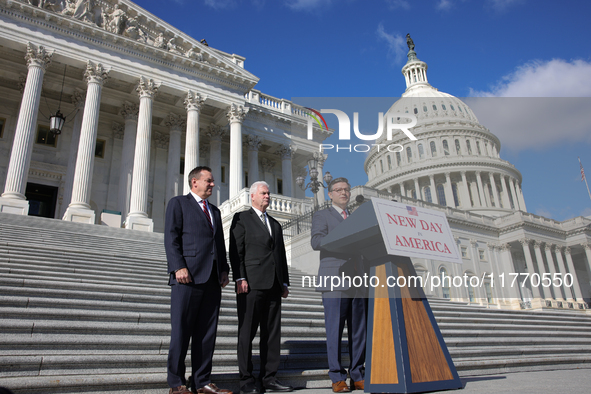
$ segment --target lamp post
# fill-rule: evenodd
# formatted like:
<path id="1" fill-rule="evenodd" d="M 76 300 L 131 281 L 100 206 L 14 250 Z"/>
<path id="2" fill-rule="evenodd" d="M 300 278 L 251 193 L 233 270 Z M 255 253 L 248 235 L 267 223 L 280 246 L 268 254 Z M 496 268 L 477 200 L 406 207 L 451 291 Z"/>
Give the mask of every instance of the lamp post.
<path id="1" fill-rule="evenodd" d="M 49 117 L 50 127 L 50 131 L 55 135 L 61 134 L 64 125 L 67 118 L 60 112 L 65 79 L 66 72 L 67 68 L 67 64 L 64 68 L 64 73 L 62 83 L 58 108 L 55 114 L 54 114 Z"/>
<path id="2" fill-rule="evenodd" d="M 326 189 L 334 177 L 327 171 L 323 177 L 323 181 L 318 179 L 319 173 L 317 169 L 318 165 L 318 161 L 315 157 L 308 160 L 308 166 L 310 177 L 310 182 L 304 186 L 305 180 L 305 176 L 298 176 L 296 179 L 296 184 L 304 191 L 310 188 L 310 189 L 314 195 L 314 204 L 316 209 L 318 206 L 318 197 L 317 195 L 321 187 Z"/>

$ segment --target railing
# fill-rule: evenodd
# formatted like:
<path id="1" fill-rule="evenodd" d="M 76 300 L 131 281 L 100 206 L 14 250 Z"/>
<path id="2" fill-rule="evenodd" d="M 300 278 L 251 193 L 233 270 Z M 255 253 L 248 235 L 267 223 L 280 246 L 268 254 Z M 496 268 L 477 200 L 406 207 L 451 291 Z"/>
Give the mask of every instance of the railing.
<path id="1" fill-rule="evenodd" d="M 312 202 L 306 200 L 275 194 L 271 194 L 270 206 L 266 210 L 271 214 L 278 214 L 279 217 L 284 217 L 287 215 L 300 215 L 312 209 L 313 205 Z M 245 210 L 251 206 L 251 202 L 249 188 L 245 188 L 240 191 L 238 195 L 233 198 L 226 201 L 219 207 L 224 218 L 238 211 Z"/>
<path id="2" fill-rule="evenodd" d="M 331 201 L 328 201 L 323 204 L 319 206 L 315 207 L 308 211 L 286 222 L 282 225 L 283 233 L 284 237 L 292 237 L 304 233 L 311 231 L 312 219 L 315 212 L 319 210 L 327 208 L 331 205 Z"/>

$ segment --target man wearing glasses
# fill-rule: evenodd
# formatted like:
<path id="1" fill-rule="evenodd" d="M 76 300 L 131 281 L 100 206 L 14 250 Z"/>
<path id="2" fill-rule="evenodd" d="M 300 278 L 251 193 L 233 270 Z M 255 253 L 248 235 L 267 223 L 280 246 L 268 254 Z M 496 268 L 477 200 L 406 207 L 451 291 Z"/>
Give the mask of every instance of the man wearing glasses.
<path id="1" fill-rule="evenodd" d="M 364 389 L 364 371 L 366 336 L 366 318 L 367 302 L 363 290 L 352 287 L 345 281 L 340 288 L 330 289 L 331 282 L 330 278 L 317 290 L 322 291 L 327 342 L 327 352 L 329 367 L 329 376 L 332 382 L 333 392 L 340 393 Z M 332 206 L 328 208 L 315 213 L 312 220 L 311 241 L 312 249 L 320 251 L 319 278 L 336 276 L 340 277 L 347 269 L 346 275 L 363 275 L 363 267 L 360 258 L 347 254 L 324 251 L 320 246 L 322 239 L 350 215 L 347 208 L 351 195 L 351 188 L 347 179 L 342 177 L 333 180 L 328 186 L 328 195 L 332 201 Z M 349 373 L 351 380 L 350 389 L 346 382 L 348 372 L 341 364 L 341 347 L 342 337 L 345 321 L 348 328 L 348 344 L 350 360 Z"/>

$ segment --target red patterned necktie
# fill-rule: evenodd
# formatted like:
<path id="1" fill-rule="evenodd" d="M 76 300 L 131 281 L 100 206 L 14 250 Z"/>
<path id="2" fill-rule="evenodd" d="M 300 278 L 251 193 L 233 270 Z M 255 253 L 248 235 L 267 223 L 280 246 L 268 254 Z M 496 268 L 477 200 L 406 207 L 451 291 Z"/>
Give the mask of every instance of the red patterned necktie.
<path id="1" fill-rule="evenodd" d="M 346 210 L 343 210 L 342 213 L 343 218 L 346 219 L 347 219 L 347 215 L 348 217 Z"/>
<path id="2" fill-rule="evenodd" d="M 208 210 L 207 204 L 207 200 L 202 200 L 203 206 L 203 210 L 207 218 L 208 223 L 212 232 L 213 232 L 213 227 L 211 217 Z"/>

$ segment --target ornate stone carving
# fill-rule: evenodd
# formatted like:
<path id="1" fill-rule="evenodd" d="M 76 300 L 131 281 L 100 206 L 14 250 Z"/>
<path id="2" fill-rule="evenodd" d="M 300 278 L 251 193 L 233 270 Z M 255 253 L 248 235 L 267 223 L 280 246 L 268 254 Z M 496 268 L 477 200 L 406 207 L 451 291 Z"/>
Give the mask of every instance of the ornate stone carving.
<path id="1" fill-rule="evenodd" d="M 186 125 L 186 121 L 185 117 L 182 116 L 174 113 L 169 113 L 169 114 L 164 124 L 172 130 L 182 130 Z"/>
<path id="2" fill-rule="evenodd" d="M 155 83 L 153 79 L 148 79 L 142 76 L 140 79 L 136 90 L 141 98 L 146 97 L 153 99 L 159 88 L 160 84 Z"/>
<path id="3" fill-rule="evenodd" d="M 85 103 L 85 92 L 79 89 L 75 89 L 73 94 L 72 97 L 72 104 L 78 109 L 79 109 L 83 107 Z"/>
<path id="4" fill-rule="evenodd" d="M 88 83 L 92 82 L 102 84 L 107 80 L 109 71 L 107 70 L 99 63 L 96 66 L 92 61 L 88 60 L 86 70 L 84 76 Z"/>
<path id="5" fill-rule="evenodd" d="M 141 28 L 137 17 L 127 19 L 126 27 L 123 33 L 123 35 L 132 39 L 143 42 L 143 43 L 147 43 L 149 36 L 147 32 Z"/>
<path id="6" fill-rule="evenodd" d="M 234 104 L 232 104 L 229 108 L 227 114 L 228 121 L 231 123 L 238 122 L 242 123 L 244 121 L 246 114 L 246 112 L 243 106 L 238 106 Z"/>
<path id="7" fill-rule="evenodd" d="M 153 45 L 158 48 L 165 49 L 167 49 L 167 43 L 163 33 L 159 33 L 155 40 L 154 41 Z"/>
<path id="8" fill-rule="evenodd" d="M 531 240 L 527 238 L 523 238 L 525 239 L 520 239 L 519 242 L 524 246 L 528 246 L 531 242 Z"/>
<path id="9" fill-rule="evenodd" d="M 258 151 L 262 144 L 262 140 L 263 139 L 258 136 L 252 135 L 247 135 L 246 138 L 245 144 L 249 150 L 256 151 Z"/>
<path id="10" fill-rule="evenodd" d="M 472 247 L 477 247 L 478 243 L 477 240 L 473 239 L 470 239 L 470 243 Z"/>
<path id="11" fill-rule="evenodd" d="M 113 122 L 112 125 L 113 137 L 116 139 L 122 140 L 124 136 L 124 126 L 121 124 L 117 122 Z"/>
<path id="12" fill-rule="evenodd" d="M 182 51 L 180 50 L 183 49 L 177 46 L 175 41 L 175 37 L 172 37 L 168 42 L 166 45 L 167 50 L 172 53 L 183 56 L 184 55 Z"/>
<path id="13" fill-rule="evenodd" d="M 36 46 L 28 41 L 27 48 L 25 58 L 28 67 L 33 66 L 37 66 L 46 69 L 49 64 L 51 63 L 51 59 L 53 55 L 53 52 L 49 52 L 42 46 Z"/>
<path id="14" fill-rule="evenodd" d="M 162 149 L 166 149 L 168 148 L 169 140 L 169 136 L 160 132 L 155 131 L 157 132 L 154 132 L 154 143 L 156 147 Z"/>
<path id="15" fill-rule="evenodd" d="M 280 156 L 282 160 L 291 160 L 294 154 L 297 149 L 295 146 L 289 145 L 284 145 L 280 146 L 276 153 Z"/>
<path id="16" fill-rule="evenodd" d="M 204 61 L 204 58 L 202 53 L 198 52 L 198 48 L 192 47 L 192 48 L 188 50 L 185 54 L 186 57 L 202 62 Z M 196 50 L 197 48 L 197 52 Z"/>
<path id="17" fill-rule="evenodd" d="M 127 120 L 132 119 L 137 120 L 139 112 L 139 108 L 138 104 L 125 101 L 120 110 L 120 113 L 126 121 Z"/>
<path id="18" fill-rule="evenodd" d="M 328 156 L 328 155 L 318 151 L 315 151 L 313 154 L 314 159 L 317 161 L 318 165 L 322 167 Z"/>
<path id="19" fill-rule="evenodd" d="M 261 167 L 263 168 L 264 172 L 271 172 L 272 170 L 275 166 L 275 161 L 273 161 L 267 158 L 262 158 L 261 161 Z"/>
<path id="20" fill-rule="evenodd" d="M 192 92 L 194 91 L 189 90 L 185 99 L 184 102 L 185 107 L 187 111 L 193 110 L 200 111 L 204 104 L 205 98 L 198 93 Z"/>
<path id="21" fill-rule="evenodd" d="M 113 9 L 107 8 L 106 11 L 103 8 L 103 27 L 108 31 L 120 35 L 125 31 L 127 24 L 127 16 L 125 12 L 121 9 L 120 9 L 118 4 L 115 4 Z"/>
<path id="22" fill-rule="evenodd" d="M 206 133 L 206 135 L 210 137 L 211 140 L 216 140 L 221 141 L 221 140 L 227 133 L 226 129 L 218 125 L 214 124 L 210 124 Z"/>

